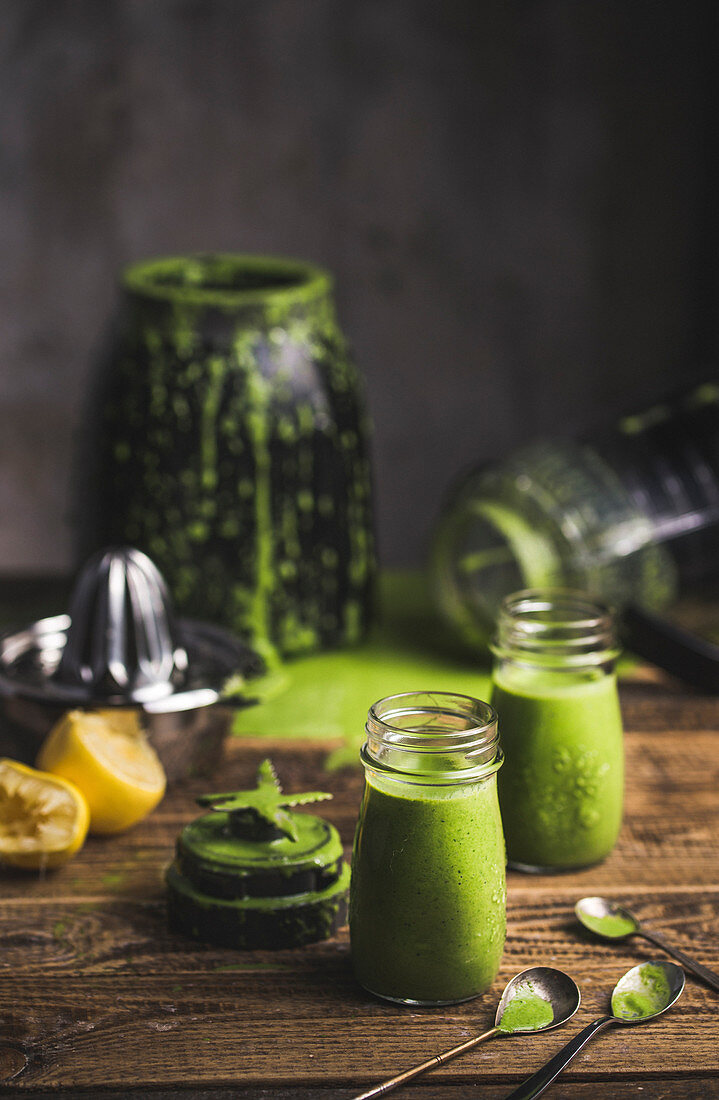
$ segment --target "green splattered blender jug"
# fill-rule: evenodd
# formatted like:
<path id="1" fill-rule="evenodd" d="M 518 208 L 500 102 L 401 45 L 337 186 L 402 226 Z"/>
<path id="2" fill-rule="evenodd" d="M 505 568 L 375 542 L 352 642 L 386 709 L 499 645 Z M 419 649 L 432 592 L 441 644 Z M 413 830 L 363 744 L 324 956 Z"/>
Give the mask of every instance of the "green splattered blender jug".
<path id="1" fill-rule="evenodd" d="M 704 689 L 719 691 L 719 647 L 678 628 L 659 614 L 678 597 L 702 594 L 719 579 L 719 384 L 708 383 L 624 419 L 612 429 L 581 442 L 562 439 L 540 440 L 520 449 L 501 462 L 475 470 L 456 486 L 436 528 L 431 565 L 434 591 L 441 611 L 472 647 L 487 648 L 501 601 L 512 592 L 528 588 L 565 587 L 585 592 L 620 610 L 625 645 L 648 659 Z"/>

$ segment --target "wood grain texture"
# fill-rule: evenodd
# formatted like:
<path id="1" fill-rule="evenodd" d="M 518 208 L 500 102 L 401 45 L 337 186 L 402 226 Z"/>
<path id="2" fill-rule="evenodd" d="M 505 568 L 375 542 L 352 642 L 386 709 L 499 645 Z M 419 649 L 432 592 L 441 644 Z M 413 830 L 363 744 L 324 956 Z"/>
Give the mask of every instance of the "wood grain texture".
<path id="1" fill-rule="evenodd" d="M 615 852 L 599 867 L 562 876 L 508 876 L 508 942 L 499 976 L 488 994 L 468 1004 L 442 1009 L 405 1009 L 370 998 L 353 981 L 346 928 L 332 941 L 293 951 L 235 952 L 196 945 L 166 929 L 162 875 L 179 828 L 197 812 L 193 799 L 207 784 L 193 781 L 173 788 L 155 813 L 135 830 L 114 839 L 91 838 L 73 864 L 40 878 L 5 872 L 0 876 L 0 1075 L 16 1071 L 20 1052 L 28 1058 L 27 1067 L 0 1086 L 0 1096 L 32 1099 L 96 1095 L 167 1098 L 258 1100 L 341 1100 L 488 1027 L 505 981 L 522 968 L 543 962 L 569 971 L 581 987 L 584 1005 L 566 1028 L 543 1036 L 498 1039 L 416 1081 L 397 1095 L 435 1100 L 477 1096 L 498 1100 L 593 1018 L 606 1012 L 612 984 L 630 966 L 657 953 L 642 940 L 606 945 L 583 932 L 572 918 L 573 903 L 584 894 L 604 893 L 630 904 L 644 920 L 714 969 L 719 970 L 719 701 L 674 693 L 665 685 L 643 684 L 623 689 L 628 775 L 625 823 Z M 659 1024 L 607 1033 L 587 1048 L 550 1092 L 555 1098 L 719 1097 L 719 997 L 690 977 L 680 1002 Z M 349 851 L 361 790 L 360 771 L 322 772 L 327 744 L 234 740 L 229 744 L 221 777 L 226 788 L 250 782 L 260 759 L 271 752 L 286 790 L 320 785 L 335 795 L 322 811 L 336 824 Z"/>

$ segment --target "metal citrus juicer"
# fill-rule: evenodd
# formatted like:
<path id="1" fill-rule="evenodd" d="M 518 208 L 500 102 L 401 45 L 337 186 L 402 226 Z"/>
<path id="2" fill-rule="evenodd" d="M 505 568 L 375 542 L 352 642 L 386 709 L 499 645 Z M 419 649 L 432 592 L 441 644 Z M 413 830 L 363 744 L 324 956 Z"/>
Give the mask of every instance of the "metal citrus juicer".
<path id="1" fill-rule="evenodd" d="M 58 718 L 69 709 L 135 708 L 163 764 L 169 781 L 211 768 L 218 761 L 234 708 L 254 701 L 242 695 L 227 696 L 222 692 L 231 676 L 237 685 L 265 670 L 261 658 L 231 633 L 211 624 L 175 617 L 165 581 L 154 563 L 138 549 L 124 547 L 103 549 L 88 560 L 75 582 L 68 613 L 41 619 L 21 629 L 0 634 L 0 700 L 7 723 L 12 725 L 23 756 L 30 758 Z"/>

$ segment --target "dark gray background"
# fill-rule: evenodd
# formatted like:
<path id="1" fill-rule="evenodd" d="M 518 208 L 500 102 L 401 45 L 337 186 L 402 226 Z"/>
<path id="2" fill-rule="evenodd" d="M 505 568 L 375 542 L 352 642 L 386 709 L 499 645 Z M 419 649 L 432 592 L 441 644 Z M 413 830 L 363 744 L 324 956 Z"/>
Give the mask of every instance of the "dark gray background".
<path id="1" fill-rule="evenodd" d="M 374 421 L 379 534 L 383 562 L 418 562 L 447 485 L 464 465 L 499 455 L 534 433 L 582 432 L 674 386 L 710 374 L 716 348 L 716 182 L 712 158 L 716 119 L 716 6 L 709 2 L 550 0 L 3 0 L 0 24 L 0 571 L 64 569 L 75 563 L 70 464 L 92 358 L 115 299 L 116 274 L 124 263 L 147 255 L 209 249 L 273 252 L 315 260 L 335 272 L 340 314 L 365 374 Z"/>

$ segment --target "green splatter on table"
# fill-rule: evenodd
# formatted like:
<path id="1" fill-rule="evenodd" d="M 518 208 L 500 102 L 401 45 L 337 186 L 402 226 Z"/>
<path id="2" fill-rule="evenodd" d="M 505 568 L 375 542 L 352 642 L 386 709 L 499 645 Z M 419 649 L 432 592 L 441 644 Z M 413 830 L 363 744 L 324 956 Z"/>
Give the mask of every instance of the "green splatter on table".
<path id="1" fill-rule="evenodd" d="M 489 692 L 489 656 L 464 651 L 433 610 L 425 576 L 419 571 L 386 572 L 380 577 L 378 595 L 381 614 L 366 643 L 352 648 L 328 652 L 288 662 L 255 687 L 263 702 L 238 713 L 232 731 L 241 736 L 299 739 L 315 738 L 344 741 L 343 746 L 331 752 L 328 762 L 330 768 L 358 762 L 357 754 L 364 737 L 364 724 L 369 706 L 382 697 L 406 691 L 431 690 L 452 691 L 486 700 Z"/>

